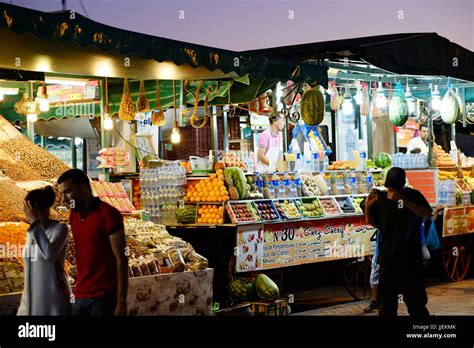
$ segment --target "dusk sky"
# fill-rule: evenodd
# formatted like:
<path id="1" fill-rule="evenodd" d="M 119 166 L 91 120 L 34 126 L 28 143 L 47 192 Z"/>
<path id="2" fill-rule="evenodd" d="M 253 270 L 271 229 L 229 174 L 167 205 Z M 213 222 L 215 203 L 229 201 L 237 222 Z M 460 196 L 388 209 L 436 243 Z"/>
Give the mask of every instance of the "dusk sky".
<path id="1" fill-rule="evenodd" d="M 234 50 L 243 50 L 290 45 L 294 44 L 395 33 L 418 32 L 435 32 L 469 49 L 474 51 L 474 0 L 340 0 L 336 1 L 322 0 L 150 0 L 82 0 L 86 12 L 78 0 L 67 0 L 67 9 L 72 9 L 96 21 L 125 29 L 178 40 Z M 4 2 L 45 11 L 56 11 L 62 9 L 61 0 L 2 0 Z M 179 19 L 180 11 L 184 11 L 184 19 Z"/>

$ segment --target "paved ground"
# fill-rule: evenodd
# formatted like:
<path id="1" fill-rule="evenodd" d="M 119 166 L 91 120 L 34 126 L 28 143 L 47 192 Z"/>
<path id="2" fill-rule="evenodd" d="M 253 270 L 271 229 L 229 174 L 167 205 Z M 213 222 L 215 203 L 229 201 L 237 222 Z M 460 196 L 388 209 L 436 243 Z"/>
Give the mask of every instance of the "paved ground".
<path id="1" fill-rule="evenodd" d="M 470 279 L 459 282 L 434 285 L 427 288 L 428 298 L 428 308 L 431 314 L 436 316 L 451 315 L 467 315 L 471 316 L 474 315 L 474 279 Z M 296 313 L 293 315 L 324 316 L 330 315 L 339 316 L 363 316 L 378 315 L 377 311 L 367 314 L 362 311 L 368 305 L 369 301 L 352 301 L 345 303 Z M 406 306 L 402 303 L 399 307 L 399 315 L 407 315 Z"/>

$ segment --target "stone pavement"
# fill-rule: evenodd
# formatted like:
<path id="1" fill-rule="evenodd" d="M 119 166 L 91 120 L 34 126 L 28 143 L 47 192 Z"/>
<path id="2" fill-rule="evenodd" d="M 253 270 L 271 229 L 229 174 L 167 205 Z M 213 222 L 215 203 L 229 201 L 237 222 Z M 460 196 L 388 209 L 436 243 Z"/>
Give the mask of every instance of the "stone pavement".
<path id="1" fill-rule="evenodd" d="M 428 298 L 428 308 L 431 314 L 437 316 L 449 315 L 451 316 L 462 315 L 470 316 L 474 315 L 474 279 L 469 279 L 460 282 L 435 285 L 427 288 Z M 352 301 L 352 302 L 296 313 L 292 315 L 319 316 L 365 316 L 378 315 L 377 311 L 367 314 L 362 311 L 367 306 L 370 301 Z M 406 307 L 404 303 L 399 304 L 398 315 L 408 315 Z"/>

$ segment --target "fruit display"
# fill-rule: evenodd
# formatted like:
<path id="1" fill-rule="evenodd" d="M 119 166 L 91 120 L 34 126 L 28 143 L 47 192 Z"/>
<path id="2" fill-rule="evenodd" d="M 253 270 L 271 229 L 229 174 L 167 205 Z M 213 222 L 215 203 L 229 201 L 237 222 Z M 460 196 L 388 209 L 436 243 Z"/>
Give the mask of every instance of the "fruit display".
<path id="1" fill-rule="evenodd" d="M 279 289 L 274 281 L 264 274 L 259 274 L 255 280 L 255 289 L 258 297 L 263 300 L 268 301 L 272 301 L 276 300 L 279 296 Z"/>
<path id="2" fill-rule="evenodd" d="M 337 215 L 342 214 L 342 212 L 338 204 L 334 198 L 335 197 L 329 197 L 327 198 L 319 198 L 319 200 L 323 208 L 326 215 Z"/>
<path id="3" fill-rule="evenodd" d="M 264 196 L 262 192 L 260 192 L 255 182 L 255 180 L 253 176 L 251 175 L 247 175 L 246 178 L 248 187 L 247 185 L 247 187 L 249 194 L 249 198 L 252 199 L 260 199 L 264 198 Z"/>
<path id="4" fill-rule="evenodd" d="M 0 171 L 2 171 L 4 175 L 15 181 L 41 180 L 41 175 L 32 169 L 25 163 L 15 161 L 14 157 L 11 156 L 4 151 L 5 150 L 0 149 Z"/>
<path id="5" fill-rule="evenodd" d="M 199 204 L 197 207 L 198 216 L 197 214 L 197 224 L 214 225 L 219 225 L 223 224 L 223 216 L 224 208 L 222 205 L 208 204 Z"/>
<path id="6" fill-rule="evenodd" d="M 236 167 L 240 168 L 245 171 L 247 171 L 247 165 L 239 159 L 237 155 L 236 154 L 232 152 L 227 152 L 229 153 L 225 153 L 222 160 L 216 162 L 214 166 L 214 170 L 221 169 L 223 169 L 231 167 Z"/>
<path id="7" fill-rule="evenodd" d="M 241 277 L 243 278 L 238 278 L 234 280 L 230 283 L 230 290 L 233 295 L 238 298 L 245 301 L 249 301 L 255 299 L 256 295 L 254 284 L 254 279 L 249 278 L 245 278 Z"/>
<path id="8" fill-rule="evenodd" d="M 343 214 L 352 214 L 356 213 L 356 209 L 354 208 L 350 198 L 348 197 L 337 197 L 336 200 L 337 203 L 341 209 Z"/>
<path id="9" fill-rule="evenodd" d="M 247 203 L 228 203 L 226 206 L 226 210 L 233 224 L 234 223 L 248 223 L 258 221 L 257 217 L 253 208 L 252 208 L 250 203 L 246 202 Z"/>
<path id="10" fill-rule="evenodd" d="M 304 217 L 309 218 L 322 217 L 324 214 L 323 208 L 317 199 L 305 199 L 301 200 L 297 200 L 297 205 L 301 212 Z"/>
<path id="11" fill-rule="evenodd" d="M 229 167 L 224 170 L 224 175 L 225 181 L 230 190 L 233 186 L 236 189 L 239 197 L 239 199 L 245 199 L 249 198 L 249 187 L 244 172 L 241 168 L 237 167 Z"/>
<path id="12" fill-rule="evenodd" d="M 434 152 L 433 156 L 434 166 L 441 167 L 451 167 L 455 166 L 455 164 L 449 154 L 444 151 L 440 145 L 435 144 L 433 147 L 433 152 Z"/>
<path id="13" fill-rule="evenodd" d="M 346 170 L 355 169 L 356 166 L 355 161 L 334 161 L 328 166 L 328 170 Z"/>
<path id="14" fill-rule="evenodd" d="M 218 170 L 215 174 L 211 174 L 209 178 L 203 179 L 196 183 L 189 183 L 186 187 L 186 194 L 184 197 L 184 202 L 225 202 L 230 199 L 229 194 L 231 190 L 228 191 L 225 186 L 223 170 Z"/>
<path id="15" fill-rule="evenodd" d="M 262 220 L 267 221 L 277 220 L 279 219 L 279 215 L 271 200 L 266 200 L 268 201 L 258 201 L 254 202 L 254 204 Z"/>
<path id="16" fill-rule="evenodd" d="M 178 222 L 182 224 L 194 224 L 196 221 L 196 207 L 191 205 L 184 205 L 186 206 L 179 207 L 176 212 L 176 217 Z"/>
<path id="17" fill-rule="evenodd" d="M 274 201 L 275 209 L 276 207 L 277 211 L 281 217 L 283 217 L 287 219 L 298 219 L 303 217 L 297 207 L 296 202 L 293 200 L 281 200 L 279 201 Z"/>
<path id="18" fill-rule="evenodd" d="M 464 192 L 469 192 L 469 194 L 472 190 L 470 185 L 463 179 L 458 179 L 460 178 L 456 179 L 455 178 L 456 183 L 460 190 Z"/>
<path id="19" fill-rule="evenodd" d="M 28 223 L 22 222 L 0 222 L 0 245 L 4 245 L 8 244 L 18 246 L 22 246 L 25 244 L 27 231 L 29 227 Z"/>
<path id="20" fill-rule="evenodd" d="M 363 213 L 361 206 L 360 206 L 362 202 L 365 198 L 366 197 L 352 197 L 352 204 L 357 214 L 358 213 Z"/>
<path id="21" fill-rule="evenodd" d="M 312 197 L 321 195 L 320 185 L 322 185 L 326 186 L 326 194 L 327 192 L 327 188 L 326 184 L 324 180 L 320 180 L 316 177 L 318 176 L 314 176 L 307 174 L 302 174 L 301 177 L 303 184 L 303 195 Z"/>

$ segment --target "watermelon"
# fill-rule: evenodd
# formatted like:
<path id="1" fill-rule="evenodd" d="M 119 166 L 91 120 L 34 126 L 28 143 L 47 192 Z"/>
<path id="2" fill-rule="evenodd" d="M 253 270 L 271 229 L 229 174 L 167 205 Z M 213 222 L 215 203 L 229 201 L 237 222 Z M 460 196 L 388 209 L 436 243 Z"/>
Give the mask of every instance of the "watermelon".
<path id="1" fill-rule="evenodd" d="M 182 206 L 177 209 L 176 214 L 175 213 L 178 222 L 184 224 L 193 224 L 195 223 L 196 211 L 196 207 L 192 206 Z"/>
<path id="2" fill-rule="evenodd" d="M 248 189 L 247 184 L 247 180 L 244 173 L 242 169 L 238 167 L 229 167 L 224 170 L 224 176 L 227 183 L 229 187 L 233 186 L 237 189 L 240 199 L 245 199 L 249 197 Z"/>
<path id="3" fill-rule="evenodd" d="M 276 300 L 279 296 L 279 291 L 278 287 L 274 281 L 264 274 L 259 274 L 255 281 L 255 286 L 256 292 L 258 296 L 261 300 L 268 301 L 272 301 Z"/>
<path id="4" fill-rule="evenodd" d="M 396 126 L 404 126 L 407 121 L 409 117 L 408 105 L 404 96 L 395 93 L 389 105 L 389 118 L 390 122 Z"/>
<path id="5" fill-rule="evenodd" d="M 380 152 L 382 153 L 378 153 L 374 158 L 374 162 L 377 167 L 383 168 L 390 167 L 392 163 L 392 159 L 390 155 L 391 154 Z"/>
<path id="6" fill-rule="evenodd" d="M 246 278 L 238 278 L 233 281 L 230 285 L 230 289 L 232 294 L 242 300 L 249 301 L 249 300 L 253 300 L 255 297 L 254 283 L 252 279 Z"/>
<path id="7" fill-rule="evenodd" d="M 459 119 L 461 115 L 461 111 L 458 99 L 454 93 L 451 87 L 446 93 L 442 100 L 440 113 L 442 119 L 444 123 L 450 124 L 455 123 Z"/>
<path id="8" fill-rule="evenodd" d="M 301 101 L 301 116 L 306 125 L 311 126 L 315 126 L 319 124 L 323 121 L 325 108 L 324 97 L 320 90 L 319 91 L 319 86 L 317 86 L 304 92 Z"/>

